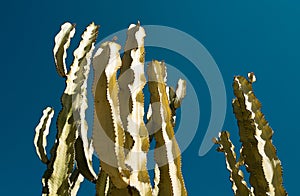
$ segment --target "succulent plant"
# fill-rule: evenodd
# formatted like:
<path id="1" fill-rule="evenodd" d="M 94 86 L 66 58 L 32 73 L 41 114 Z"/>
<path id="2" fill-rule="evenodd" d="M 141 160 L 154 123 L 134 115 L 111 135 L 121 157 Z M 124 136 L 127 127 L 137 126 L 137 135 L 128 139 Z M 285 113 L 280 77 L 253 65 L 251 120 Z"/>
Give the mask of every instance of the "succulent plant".
<path id="1" fill-rule="evenodd" d="M 75 31 L 75 25 L 65 23 L 55 38 L 55 45 L 53 50 L 57 73 L 66 80 L 66 87 L 61 99 L 62 108 L 57 118 L 56 124 L 57 130 L 55 143 L 51 149 L 49 159 L 46 151 L 47 139 L 54 110 L 48 107 L 44 110 L 40 122 L 37 126 L 34 142 L 38 156 L 47 167 L 42 179 L 43 188 L 42 195 L 76 195 L 82 181 L 86 179 L 95 184 L 96 195 L 187 195 L 181 169 L 181 163 L 180 150 L 174 135 L 176 109 L 179 108 L 186 92 L 186 84 L 184 80 L 179 79 L 176 91 L 166 84 L 166 68 L 165 63 L 155 60 L 149 63 L 147 70 L 149 80 L 148 84 L 150 95 L 150 103 L 146 120 L 144 120 L 145 106 L 143 91 L 147 81 L 144 72 L 145 55 L 144 44 L 145 31 L 139 23 L 130 25 L 128 29 L 124 55 L 120 57 L 121 46 L 114 41 L 104 42 L 95 52 L 94 49 L 99 27 L 92 23 L 87 28 L 78 47 L 74 52 L 74 60 L 68 71 L 66 64 L 67 50 Z M 94 117 L 92 138 L 87 137 L 88 127 L 85 114 L 88 106 L 87 92 L 88 90 L 87 82 L 91 64 L 94 71 L 94 81 L 92 91 L 94 98 Z M 147 167 L 147 155 L 152 139 L 156 143 L 154 157 L 156 163 L 154 187 L 152 187 Z M 98 176 L 93 168 L 92 161 L 94 149 L 100 160 Z"/>
<path id="2" fill-rule="evenodd" d="M 272 142 L 273 131 L 266 120 L 261 110 L 261 104 L 253 93 L 252 83 L 256 81 L 256 78 L 253 72 L 248 74 L 248 79 L 242 76 L 238 76 L 234 77 L 233 88 L 236 97 L 232 102 L 233 110 L 238 124 L 240 140 L 242 144 L 240 151 L 240 156 L 238 161 L 234 150 L 234 146 L 230 140 L 230 135 L 228 131 L 224 131 L 219 134 L 219 138 L 214 140 L 219 146 L 218 151 L 224 152 L 226 160 L 227 168 L 230 172 L 230 180 L 232 183 L 232 188 L 235 195 L 239 196 L 254 195 L 258 196 L 262 195 L 281 196 L 288 195 L 282 184 L 282 170 L 281 163 L 276 154 L 276 150 Z M 244 178 L 243 172 L 240 168 L 241 166 L 245 166 L 250 175 L 249 177 L 249 181 L 252 187 L 249 188 Z"/>
<path id="3" fill-rule="evenodd" d="M 42 195 L 76 195 L 84 178 L 95 185 L 96 195 L 139 195 L 143 196 L 158 195 L 187 195 L 181 168 L 181 153 L 175 137 L 174 130 L 176 122 L 176 111 L 180 106 L 186 94 L 186 81 L 179 78 L 176 89 L 167 86 L 167 71 L 164 61 L 152 60 L 147 66 L 147 81 L 144 73 L 145 55 L 144 40 L 146 33 L 139 23 L 130 25 L 127 32 L 127 38 L 122 58 L 120 54 L 121 46 L 113 40 L 102 43 L 95 51 L 95 44 L 99 27 L 92 22 L 86 29 L 79 45 L 74 52 L 74 59 L 69 71 L 66 65 L 67 50 L 75 33 L 75 25 L 68 23 L 61 25 L 61 29 L 55 38 L 55 45 L 53 51 L 57 73 L 66 80 L 66 86 L 61 98 L 62 108 L 58 115 L 56 122 L 56 139 L 48 156 L 46 148 L 51 121 L 54 115 L 54 109 L 50 107 L 45 108 L 36 129 L 34 140 L 36 151 L 40 159 L 47 167 L 42 178 Z M 233 87 L 236 98 L 232 102 L 234 113 L 238 123 L 240 139 L 242 143 L 238 160 L 228 131 L 221 131 L 218 138 L 214 138 L 214 142 L 219 145 L 218 151 L 224 152 L 234 194 L 239 196 L 260 195 L 283 196 L 288 195 L 282 184 L 282 168 L 272 141 L 273 132 L 261 111 L 261 104 L 253 93 L 252 84 L 256 79 L 254 73 L 248 73 L 248 79 L 241 76 L 234 77 Z M 86 118 L 86 112 L 88 106 L 87 91 L 92 91 L 94 101 L 93 105 L 94 113 L 92 137 L 88 138 L 88 126 Z M 151 179 L 147 166 L 147 158 L 151 141 L 155 141 L 154 156 L 155 163 L 154 179 Z M 240 166 L 245 166 L 250 175 L 249 180 L 252 187 L 249 189 Z M 94 80 L 92 89 L 88 88 L 87 82 L 91 66 L 94 72 Z M 100 161 L 98 175 L 94 170 L 93 166 L 94 150 Z M 146 108 L 144 93 L 147 83 L 149 93 L 150 103 Z"/>

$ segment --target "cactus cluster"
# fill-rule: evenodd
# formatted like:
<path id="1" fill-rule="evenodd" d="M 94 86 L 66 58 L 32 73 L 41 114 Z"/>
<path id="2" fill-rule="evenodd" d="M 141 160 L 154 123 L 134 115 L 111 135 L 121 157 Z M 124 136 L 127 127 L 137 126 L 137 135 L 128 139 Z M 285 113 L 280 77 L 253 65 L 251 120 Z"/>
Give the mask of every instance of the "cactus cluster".
<path id="1" fill-rule="evenodd" d="M 148 82 L 144 74 L 145 53 L 144 46 L 145 30 L 138 24 L 129 25 L 126 42 L 122 59 L 119 52 L 122 47 L 113 40 L 101 44 L 99 48 L 94 51 L 94 46 L 98 33 L 99 27 L 93 23 L 88 26 L 83 34 L 82 39 L 78 47 L 74 52 L 74 60 L 68 71 L 66 64 L 67 50 L 75 31 L 75 25 L 68 23 L 64 23 L 55 38 L 55 45 L 53 50 L 57 73 L 66 80 L 66 87 L 61 98 L 62 108 L 56 120 L 56 139 L 49 155 L 46 154 L 47 137 L 54 111 L 50 106 L 45 109 L 36 130 L 34 141 L 37 153 L 42 162 L 46 164 L 47 168 L 42 178 L 42 195 L 76 195 L 82 181 L 86 179 L 95 184 L 96 195 L 187 195 L 181 169 L 181 159 L 179 147 L 174 136 L 176 109 L 179 108 L 186 92 L 186 82 L 180 78 L 176 90 L 166 85 L 166 67 L 164 62 L 155 60 L 149 63 L 147 68 Z M 94 118 L 92 139 L 87 136 L 88 128 L 85 113 L 88 106 L 87 93 L 87 81 L 91 65 L 94 71 L 94 81 L 92 91 L 94 98 Z M 154 182 L 153 187 L 147 168 L 147 156 L 151 140 L 155 140 L 154 158 L 156 163 Z M 147 81 L 150 94 L 150 101 L 147 114 L 144 119 L 145 109 L 144 96 L 143 91 Z M 94 150 L 100 160 L 99 173 L 95 173 L 92 162 Z"/>
<path id="2" fill-rule="evenodd" d="M 269 125 L 261 111 L 261 104 L 253 93 L 252 83 L 256 81 L 256 78 L 253 72 L 248 74 L 248 79 L 242 76 L 238 76 L 234 77 L 233 88 L 236 97 L 232 102 L 233 109 L 237 122 L 239 130 L 240 141 L 242 144 L 240 151 L 240 156 L 238 160 L 237 159 L 233 144 L 230 139 L 230 135 L 228 131 L 219 132 L 219 138 L 214 140 L 215 143 L 219 145 L 218 151 L 224 152 L 226 160 L 227 168 L 230 172 L 230 180 L 232 183 L 232 188 L 236 196 L 250 196 L 254 195 L 259 196 L 264 196 L 268 195 L 273 196 L 286 196 L 287 194 L 282 184 L 282 170 L 281 163 L 276 154 L 276 150 L 272 142 L 273 131 Z M 239 168 L 244 165 L 249 173 L 249 183 L 253 187 L 249 188 L 244 178 L 243 171 Z"/>
<path id="3" fill-rule="evenodd" d="M 37 154 L 42 162 L 48 166 L 42 177 L 42 195 L 76 195 L 80 187 L 81 182 L 85 179 L 95 184 L 96 195 L 140 195 L 144 196 L 157 195 L 187 195 L 182 173 L 180 150 L 174 135 L 174 129 L 176 121 L 176 112 L 186 94 L 186 82 L 179 78 L 176 90 L 166 85 L 167 77 L 166 67 L 163 61 L 152 60 L 147 67 L 148 82 L 144 73 L 145 56 L 144 41 L 146 33 L 139 23 L 130 25 L 127 32 L 127 37 L 122 58 L 120 54 L 121 46 L 113 40 L 102 43 L 95 51 L 95 44 L 99 27 L 92 22 L 86 29 L 79 45 L 74 52 L 74 59 L 68 71 L 66 64 L 67 50 L 75 33 L 75 25 L 68 23 L 61 25 L 61 29 L 55 38 L 55 45 L 53 51 L 57 73 L 66 80 L 66 86 L 61 98 L 62 108 L 58 115 L 56 122 L 56 139 L 48 156 L 46 148 L 51 121 L 54 115 L 54 110 L 50 106 L 43 110 L 43 114 L 37 126 L 34 141 Z M 235 76 L 233 84 L 233 89 L 236 97 L 232 103 L 239 130 L 240 140 L 242 144 L 238 159 L 228 131 L 220 132 L 219 137 L 214 139 L 219 151 L 224 152 L 234 194 L 238 196 L 264 195 L 279 196 L 288 195 L 282 184 L 282 168 L 272 141 L 273 132 L 261 111 L 261 104 L 253 93 L 252 84 L 256 79 L 254 73 L 248 73 L 248 79 L 241 76 Z M 94 113 L 92 137 L 88 138 L 88 126 L 85 114 L 88 107 L 87 91 L 92 90 L 94 101 L 93 107 Z M 151 141 L 155 142 L 154 155 L 155 165 L 154 186 L 147 168 L 147 160 Z M 88 89 L 87 82 L 91 66 L 94 72 L 94 80 L 92 89 Z M 100 161 L 98 175 L 94 170 L 93 166 L 94 150 Z M 240 166 L 245 166 L 249 176 L 249 183 L 253 186 L 249 189 Z M 150 102 L 147 108 L 144 97 L 146 83 L 149 91 Z M 148 108 L 147 115 L 145 111 Z"/>

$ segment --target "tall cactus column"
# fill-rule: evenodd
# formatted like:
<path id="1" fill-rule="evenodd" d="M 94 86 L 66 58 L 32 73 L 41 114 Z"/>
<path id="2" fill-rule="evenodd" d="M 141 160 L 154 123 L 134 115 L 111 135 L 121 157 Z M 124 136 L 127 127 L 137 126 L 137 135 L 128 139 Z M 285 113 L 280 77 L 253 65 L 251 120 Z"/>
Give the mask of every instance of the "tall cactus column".
<path id="1" fill-rule="evenodd" d="M 234 78 L 233 87 L 236 98 L 232 102 L 234 113 L 238 123 L 240 139 L 242 146 L 240 150 L 240 160 L 236 161 L 236 155 L 234 151 L 234 147 L 229 138 L 229 133 L 226 131 L 220 133 L 219 139 L 214 141 L 219 145 L 218 150 L 225 153 L 227 168 L 230 172 L 230 178 L 235 195 L 260 195 L 283 196 L 288 195 L 282 184 L 282 170 L 281 163 L 276 154 L 276 150 L 272 142 L 273 131 L 269 125 L 261 111 L 261 104 L 255 96 L 252 87 L 252 83 L 256 81 L 255 75 L 252 73 L 248 73 L 248 80 L 241 76 L 237 76 Z M 243 176 L 242 171 L 238 168 L 242 165 L 246 165 L 246 169 L 250 174 L 249 181 L 252 187 L 248 188 Z"/>
<path id="2" fill-rule="evenodd" d="M 164 62 L 153 61 L 148 65 L 149 86 L 152 114 L 152 124 L 159 129 L 154 131 L 154 137 L 156 142 L 155 153 L 155 160 L 157 164 L 158 169 L 155 170 L 155 175 L 158 180 L 155 185 L 160 195 L 167 195 L 171 193 L 174 195 L 187 195 L 183 179 L 181 172 L 181 163 L 180 150 L 174 136 L 174 131 L 172 121 L 172 114 L 170 106 L 169 96 L 166 91 L 166 68 Z"/>
<path id="3" fill-rule="evenodd" d="M 62 109 L 59 114 L 57 120 L 57 133 L 55 142 L 51 150 L 51 155 L 48 161 L 45 148 L 46 144 L 46 136 L 49 131 L 50 122 L 53 115 L 53 109 L 47 107 L 44 111 L 40 122 L 36 129 L 36 135 L 34 141 L 38 154 L 42 161 L 42 162 L 47 164 L 47 169 L 44 174 L 42 179 L 43 187 L 43 194 L 48 195 L 75 195 L 79 187 L 79 182 L 83 180 L 82 174 L 79 174 L 78 169 L 73 170 L 75 162 L 75 144 L 79 134 L 86 134 L 87 126 L 85 121 L 86 97 L 86 81 L 89 69 L 90 60 L 98 32 L 98 26 L 93 24 L 89 25 L 83 35 L 79 46 L 74 52 L 74 60 L 68 72 L 67 70 L 65 61 L 66 55 L 66 50 L 69 46 L 71 37 L 73 37 L 75 29 L 70 23 L 66 23 L 62 26 L 61 30 L 55 39 L 56 44 L 53 50 L 58 74 L 66 79 L 66 87 L 61 99 Z M 89 160 L 90 157 L 82 157 L 77 160 Z M 87 154 L 82 154 L 76 153 L 76 156 L 86 156 Z M 89 165 L 89 162 L 81 164 L 84 165 Z"/>
<path id="4" fill-rule="evenodd" d="M 66 51 L 75 32 L 74 24 L 65 23 L 55 38 L 54 56 L 58 74 L 66 79 L 66 88 L 62 96 L 62 109 L 57 118 L 57 133 L 55 143 L 51 150 L 51 156 L 49 160 L 46 151 L 46 137 L 49 132 L 50 124 L 55 111 L 49 107 L 44 110 L 43 115 L 36 129 L 36 135 L 34 141 L 37 153 L 41 160 L 47 167 L 42 179 L 43 187 L 43 195 L 76 195 L 82 181 L 86 179 L 95 184 L 96 188 L 96 195 L 139 195 L 143 196 L 160 195 L 187 195 L 181 171 L 181 160 L 179 147 L 175 139 L 174 128 L 176 121 L 176 109 L 179 108 L 184 97 L 186 89 L 184 80 L 180 79 L 176 90 L 166 85 L 166 68 L 163 62 L 153 61 L 148 67 L 149 88 L 151 101 L 146 121 L 144 121 L 145 107 L 143 90 L 147 82 L 144 72 L 145 55 L 144 40 L 146 33 L 139 23 L 130 25 L 128 29 L 124 55 L 120 57 L 121 46 L 114 41 L 109 41 L 101 44 L 92 57 L 94 46 L 99 27 L 93 24 L 89 25 L 82 36 L 82 40 L 74 53 L 74 61 L 68 72 L 65 61 L 67 55 Z M 85 112 L 88 106 L 87 97 L 87 80 L 91 64 L 93 65 L 94 79 L 92 90 L 94 97 L 94 122 L 92 140 L 87 137 L 88 126 L 85 118 Z M 157 167 L 155 171 L 155 186 L 152 187 L 147 167 L 147 155 L 152 138 L 156 141 L 155 160 Z M 92 157 L 94 149 L 100 160 L 99 172 L 97 176 L 92 165 Z"/>

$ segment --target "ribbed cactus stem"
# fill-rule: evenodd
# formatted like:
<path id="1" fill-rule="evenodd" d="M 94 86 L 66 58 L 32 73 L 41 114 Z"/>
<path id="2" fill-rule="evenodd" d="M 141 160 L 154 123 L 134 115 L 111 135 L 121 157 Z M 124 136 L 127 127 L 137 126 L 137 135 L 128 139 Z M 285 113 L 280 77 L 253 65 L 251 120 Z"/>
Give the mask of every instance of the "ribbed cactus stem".
<path id="1" fill-rule="evenodd" d="M 250 174 L 249 181 L 252 186 L 251 191 L 253 190 L 254 195 L 286 196 L 287 194 L 282 184 L 282 170 L 281 163 L 276 154 L 276 150 L 272 142 L 273 131 L 264 117 L 261 111 L 261 104 L 255 96 L 252 87 L 252 83 L 256 81 L 256 76 L 252 73 L 248 73 L 248 80 L 241 76 L 234 77 L 233 87 L 236 98 L 232 102 L 234 113 L 238 123 L 240 139 L 242 146 L 240 152 L 241 153 L 240 157 L 243 160 L 247 170 Z M 217 143 L 224 149 L 225 154 L 230 152 L 224 148 L 226 142 L 226 138 L 222 132 Z M 235 184 L 240 183 L 241 178 L 232 178 Z M 230 158 L 226 154 L 227 159 Z M 230 168 L 234 168 L 231 165 Z"/>
<path id="2" fill-rule="evenodd" d="M 219 139 L 214 141 L 217 144 L 219 144 L 219 148 L 217 150 L 220 152 L 224 152 L 225 155 L 227 168 L 230 173 L 230 180 L 232 183 L 232 188 L 234 192 L 235 195 L 242 196 L 250 196 L 254 194 L 251 191 L 248 187 L 246 182 L 244 178 L 243 172 L 239 169 L 240 164 L 236 159 L 236 154 L 234 150 L 234 146 L 229 138 L 230 136 L 229 132 L 225 131 L 222 131 L 219 135 Z"/>
<path id="3" fill-rule="evenodd" d="M 95 111 L 94 112 L 94 128 L 93 132 L 94 148 L 101 161 L 101 167 L 109 176 L 114 184 L 119 188 L 124 188 L 128 186 L 128 179 L 121 173 L 125 170 L 124 142 L 125 138 L 124 131 L 120 116 L 118 96 L 119 89 L 116 77 L 117 72 L 121 65 L 121 61 L 119 53 L 121 46 L 114 42 L 104 42 L 96 52 L 93 59 L 94 73 L 94 82 L 93 87 Z"/>
<path id="4" fill-rule="evenodd" d="M 150 93 L 150 97 L 152 113 L 152 123 L 156 128 L 160 125 L 159 129 L 153 131 L 156 144 L 154 156 L 155 156 L 155 160 L 159 168 L 159 180 L 157 180 L 158 184 L 156 185 L 158 188 L 158 195 L 187 195 L 182 175 L 181 168 L 181 161 L 180 150 L 178 146 L 177 142 L 174 136 L 174 131 L 171 120 L 172 115 L 171 110 L 169 106 L 168 96 L 166 90 L 166 68 L 164 62 L 154 61 L 149 63 L 147 72 L 149 80 L 148 84 Z"/>
<path id="5" fill-rule="evenodd" d="M 175 139 L 174 130 L 176 119 L 176 111 L 180 106 L 186 92 L 186 84 L 184 80 L 179 79 L 176 91 L 166 85 L 166 67 L 162 62 L 154 61 L 148 66 L 149 86 L 151 103 L 146 123 L 144 120 L 144 112 L 145 104 L 143 91 L 147 81 L 144 72 L 145 55 L 144 43 L 145 31 L 139 23 L 130 25 L 128 29 L 124 55 L 121 60 L 120 53 L 121 46 L 114 41 L 102 43 L 100 47 L 93 53 L 95 43 L 98 32 L 98 25 L 90 24 L 82 36 L 82 40 L 74 53 L 73 63 L 68 71 L 65 60 L 67 56 L 66 51 L 75 32 L 75 26 L 67 22 L 61 26 L 61 30 L 55 38 L 55 45 L 53 51 L 57 73 L 66 79 L 66 87 L 61 99 L 62 109 L 57 118 L 57 129 L 56 140 L 51 150 L 51 156 L 49 160 L 46 153 L 46 137 L 49 131 L 50 124 L 54 111 L 49 107 L 44 110 L 43 115 L 37 127 L 34 142 L 38 156 L 48 166 L 43 176 L 43 195 L 76 195 L 82 181 L 86 179 L 96 184 L 96 196 L 116 195 L 129 196 L 174 195 L 187 195 L 181 171 L 181 160 L 179 147 Z M 92 140 L 87 137 L 88 128 L 85 114 L 88 106 L 87 97 L 87 82 L 91 64 L 93 65 L 94 75 L 94 80 L 92 91 L 94 98 L 94 122 Z M 147 154 L 149 150 L 150 140 L 154 136 L 156 141 L 155 158 L 157 166 L 155 177 L 155 189 L 152 188 L 147 167 Z M 95 174 L 92 163 L 94 149 L 100 160 L 99 175 Z M 154 103 L 155 98 L 159 98 Z"/>
<path id="6" fill-rule="evenodd" d="M 76 180 L 72 184 L 71 175 L 77 170 L 73 171 L 75 156 L 75 149 L 74 145 L 78 135 L 78 131 L 82 129 L 86 129 L 84 121 L 85 103 L 87 100 L 80 98 L 86 93 L 83 89 L 87 88 L 83 85 L 86 81 L 86 79 L 89 69 L 89 65 L 94 43 L 96 39 L 99 27 L 93 24 L 89 25 L 82 36 L 82 40 L 74 53 L 74 60 L 68 73 L 64 61 L 66 57 L 66 49 L 69 45 L 70 39 L 74 33 L 74 26 L 66 22 L 62 27 L 55 40 L 56 44 L 54 48 L 54 53 L 57 71 L 59 75 L 66 78 L 66 87 L 61 99 L 62 109 L 59 114 L 57 120 L 57 130 L 56 139 L 51 151 L 51 157 L 47 165 L 47 169 L 44 174 L 42 179 L 43 187 L 43 195 L 67 195 L 71 194 L 75 195 L 82 180 L 81 174 L 77 176 Z"/>
<path id="7" fill-rule="evenodd" d="M 54 58 L 56 66 L 57 73 L 62 77 L 66 77 L 67 73 L 67 69 L 65 59 L 66 61 L 67 55 L 67 54 L 66 50 L 69 48 L 71 39 L 74 36 L 75 32 L 75 25 L 67 22 L 61 26 L 61 30 L 55 37 L 55 45 L 53 50 Z"/>
<path id="8" fill-rule="evenodd" d="M 84 178 L 84 177 L 76 167 L 75 169 L 72 173 L 70 177 L 70 188 L 71 190 L 70 195 L 72 196 L 76 196 L 82 182 L 83 182 Z"/>
<path id="9" fill-rule="evenodd" d="M 48 107 L 43 111 L 43 115 L 40 120 L 40 121 L 35 130 L 36 132 L 34 139 L 34 143 L 36 150 L 37 154 L 42 162 L 46 164 L 49 162 L 47 155 L 46 148 L 47 144 L 47 140 L 46 138 L 49 133 L 50 124 L 54 114 L 54 110 L 52 108 Z"/>
<path id="10" fill-rule="evenodd" d="M 127 36 L 127 41 L 126 46 L 130 45 L 130 40 L 138 44 L 132 46 L 135 47 L 130 50 L 131 59 L 132 59 L 130 68 L 133 72 L 133 76 L 134 80 L 128 86 L 129 90 L 128 94 L 130 94 L 132 102 L 132 107 L 127 117 L 127 131 L 130 135 L 133 141 L 133 145 L 127 154 L 125 163 L 131 168 L 130 180 L 130 186 L 135 187 L 139 191 L 141 195 L 152 195 L 152 189 L 147 169 L 147 153 L 149 149 L 149 141 L 148 132 L 145 125 L 144 120 L 144 96 L 142 91 L 146 83 L 146 79 L 144 73 L 144 42 L 145 32 L 143 28 L 138 25 L 130 25 Z M 137 30 L 130 31 L 135 28 Z"/>

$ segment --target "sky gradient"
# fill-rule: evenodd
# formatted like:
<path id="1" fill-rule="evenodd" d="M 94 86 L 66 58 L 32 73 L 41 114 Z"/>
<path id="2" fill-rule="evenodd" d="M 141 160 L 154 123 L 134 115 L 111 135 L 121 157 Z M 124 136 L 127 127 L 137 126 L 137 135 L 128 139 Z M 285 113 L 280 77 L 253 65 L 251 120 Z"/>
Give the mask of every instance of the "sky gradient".
<path id="1" fill-rule="evenodd" d="M 142 25 L 162 25 L 178 29 L 192 36 L 206 48 L 215 61 L 222 75 L 226 90 L 227 104 L 226 118 L 222 130 L 230 131 L 234 143 L 239 150 L 238 128 L 232 111 L 231 102 L 233 97 L 232 80 L 235 75 L 246 76 L 248 72 L 255 72 L 257 79 L 254 88 L 254 92 L 263 105 L 262 110 L 274 131 L 273 141 L 283 166 L 283 184 L 290 196 L 299 194 L 297 182 L 300 173 L 297 167 L 300 161 L 298 147 L 300 132 L 298 124 L 300 107 L 298 99 L 299 95 L 300 47 L 300 2 L 295 0 L 286 1 L 280 0 L 274 1 L 266 0 L 246 2 L 236 1 L 152 1 L 97 1 L 93 0 L 79 1 L 40 1 L 35 0 L 17 2 L 7 1 L 1 5 L 1 29 L 0 34 L 2 45 L 0 50 L 2 70 L 1 116 L 2 132 L 0 145 L 1 153 L 0 170 L 2 177 L 0 181 L 0 195 L 41 195 L 41 178 L 46 168 L 37 157 L 33 143 L 34 130 L 45 107 L 52 106 L 55 111 L 55 119 L 61 107 L 60 98 L 64 88 L 64 80 L 58 76 L 55 69 L 52 51 L 54 44 L 54 37 L 64 22 L 68 21 L 76 24 L 76 34 L 68 51 L 68 65 L 72 60 L 72 52 L 78 45 L 81 34 L 89 23 L 93 21 L 100 26 L 98 41 L 113 33 L 128 27 L 132 23 L 140 21 Z M 209 91 L 205 80 L 186 58 L 173 51 L 149 46 L 146 50 L 146 60 L 158 59 L 176 67 L 188 78 L 196 89 L 200 111 L 199 126 L 193 139 L 182 155 L 183 174 L 189 195 L 233 195 L 228 173 L 226 169 L 224 155 L 215 151 L 216 145 L 204 156 L 198 156 L 198 152 L 210 120 L 211 107 Z M 94 186 L 90 183 L 84 183 L 79 191 L 78 195 L 94 195 Z M 56 128 L 53 120 L 48 140 L 49 146 L 53 144 Z M 193 103 L 184 102 L 182 107 L 187 107 Z M 146 42 L 152 36 L 147 34 Z"/>

